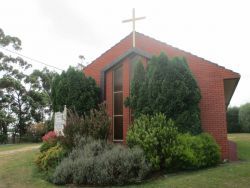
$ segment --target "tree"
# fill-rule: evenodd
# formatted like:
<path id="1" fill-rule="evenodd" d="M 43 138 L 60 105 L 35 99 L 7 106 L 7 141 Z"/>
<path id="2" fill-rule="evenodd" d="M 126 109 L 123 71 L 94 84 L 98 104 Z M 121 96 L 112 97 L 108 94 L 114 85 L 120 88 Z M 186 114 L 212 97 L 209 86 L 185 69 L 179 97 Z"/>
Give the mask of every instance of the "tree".
<path id="1" fill-rule="evenodd" d="M 16 120 L 13 122 L 14 130 L 14 138 L 17 131 L 21 137 L 25 132 L 30 120 L 29 111 L 29 98 L 27 94 L 27 91 L 24 85 L 24 80 L 26 75 L 22 72 L 32 66 L 19 57 L 14 57 L 6 55 L 0 51 L 0 73 L 2 77 L 0 80 L 0 90 L 1 88 L 0 97 L 0 102 L 2 110 L 6 117 L 12 117 Z M 2 29 L 0 29 L 0 45 L 3 47 L 7 47 L 12 48 L 15 50 L 21 50 L 21 40 L 16 37 L 8 36 L 10 35 L 5 35 Z M 10 124 L 10 121 L 7 122 Z"/>
<path id="2" fill-rule="evenodd" d="M 34 70 L 31 74 L 27 76 L 25 82 L 30 84 L 30 88 L 29 95 L 31 98 L 31 115 L 35 122 L 41 122 L 45 120 L 44 116 L 49 116 L 51 120 L 52 104 L 52 96 L 51 92 L 52 82 L 55 77 L 58 73 L 51 71 L 46 68 L 42 69 L 44 70 Z"/>
<path id="3" fill-rule="evenodd" d="M 36 70 L 30 75 L 26 75 L 26 70 L 31 67 L 31 65 L 18 56 L 14 57 L 0 52 L 0 101 L 1 112 L 0 121 L 2 122 L 0 131 L 6 136 L 7 132 L 6 131 L 10 125 L 13 130 L 14 141 L 17 133 L 21 138 L 26 132 L 31 123 L 43 121 L 43 117 L 45 116 L 47 110 L 51 109 L 50 92 L 51 82 L 51 77 L 53 77 L 54 73 L 44 69 L 42 71 Z M 0 46 L 8 48 L 12 48 L 14 50 L 21 50 L 21 40 L 16 37 L 13 37 L 5 34 L 0 27 Z"/>
<path id="4" fill-rule="evenodd" d="M 0 112 L 0 144 L 5 143 L 7 143 L 8 129 L 9 123 L 10 125 L 13 121 L 14 123 L 14 118 L 12 116 L 8 115 L 7 114 L 4 110 L 1 109 Z"/>
<path id="5" fill-rule="evenodd" d="M 91 109 L 96 108 L 98 103 L 99 103 L 99 89 L 96 84 L 95 80 L 90 77 L 86 77 L 82 71 L 79 71 L 73 68 L 74 67 L 69 67 L 67 71 L 62 71 L 61 75 L 57 75 L 53 81 L 52 88 L 52 102 L 53 110 L 54 112 L 58 111 L 62 111 L 65 105 L 70 109 L 77 112 L 79 115 L 83 115 Z"/>
<path id="6" fill-rule="evenodd" d="M 3 76 L 12 76 L 18 79 L 21 79 L 25 77 L 25 76 L 22 71 L 27 69 L 31 67 L 31 65 L 29 64 L 21 58 L 19 57 L 14 57 L 3 54 L 5 53 L 0 52 L 0 62 L 1 60 L 0 67 L 0 71 Z M 11 47 L 15 50 L 21 50 L 21 41 L 19 38 L 10 36 L 5 34 L 1 28 L 0 29 L 0 46 L 5 47 Z"/>
<path id="7" fill-rule="evenodd" d="M 16 78 L 8 77 L 8 76 L 0 79 L 0 86 L 4 91 L 1 102 L 5 107 L 5 108 L 9 113 L 13 117 L 15 117 L 14 128 L 14 138 L 16 133 L 18 133 L 21 138 L 24 134 L 25 134 L 28 127 L 32 121 L 31 118 L 30 108 L 32 103 L 31 102 L 32 100 L 26 88 L 22 83 L 21 81 L 14 79 Z"/>
<path id="8" fill-rule="evenodd" d="M 201 97 L 199 88 L 192 74 L 189 69 L 185 59 L 182 59 L 177 57 L 170 60 L 166 55 L 162 53 L 158 57 L 154 56 L 148 64 L 145 72 L 145 76 L 143 76 L 142 65 L 136 67 L 133 80 L 132 78 L 130 96 L 127 101 L 127 105 L 133 109 L 135 117 L 137 117 L 141 114 L 153 115 L 160 112 L 166 115 L 166 117 L 175 120 L 180 132 L 190 132 L 194 134 L 200 133 L 201 129 L 200 122 L 200 117 L 199 102 Z"/>
<path id="9" fill-rule="evenodd" d="M 239 107 L 229 107 L 227 111 L 227 127 L 228 133 L 237 133 L 241 132 L 241 127 L 239 121 Z"/>
<path id="10" fill-rule="evenodd" d="M 250 132 L 250 103 L 247 103 L 241 106 L 240 107 L 239 114 L 239 118 L 240 124 L 242 128 L 243 131 L 246 132 Z"/>

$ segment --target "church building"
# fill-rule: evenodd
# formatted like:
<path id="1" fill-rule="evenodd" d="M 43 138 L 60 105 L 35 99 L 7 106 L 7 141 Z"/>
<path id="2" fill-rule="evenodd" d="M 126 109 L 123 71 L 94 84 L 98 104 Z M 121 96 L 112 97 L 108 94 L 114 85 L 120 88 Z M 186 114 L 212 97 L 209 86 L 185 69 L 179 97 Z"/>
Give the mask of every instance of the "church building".
<path id="1" fill-rule="evenodd" d="M 83 70 L 86 76 L 90 76 L 95 79 L 101 89 L 103 101 L 106 101 L 108 114 L 109 114 L 112 120 L 111 126 L 112 134 L 110 139 L 114 142 L 126 143 L 126 134 L 132 120 L 131 110 L 125 107 L 123 101 L 130 95 L 130 88 L 131 76 L 133 72 L 133 63 L 139 60 L 146 66 L 153 55 L 159 55 L 162 51 L 170 58 L 177 57 L 184 57 L 187 61 L 188 65 L 200 88 L 202 98 L 199 105 L 201 112 L 201 120 L 202 130 L 209 133 L 215 138 L 221 149 L 222 157 L 224 159 L 235 160 L 237 157 L 235 144 L 228 140 L 227 137 L 226 111 L 240 78 L 239 74 L 233 71 L 185 51 L 179 49 L 140 33 L 136 32 L 135 35 L 136 46 L 133 45 L 133 35 L 132 33 L 108 50 L 86 67 Z"/>

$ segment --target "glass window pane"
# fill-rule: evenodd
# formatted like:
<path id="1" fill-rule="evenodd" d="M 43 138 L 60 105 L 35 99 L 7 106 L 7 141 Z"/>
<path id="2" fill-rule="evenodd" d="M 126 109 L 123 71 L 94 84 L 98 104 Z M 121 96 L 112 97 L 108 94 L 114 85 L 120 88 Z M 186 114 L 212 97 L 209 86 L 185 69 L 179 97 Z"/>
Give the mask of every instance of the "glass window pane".
<path id="1" fill-rule="evenodd" d="M 114 117 L 114 140 L 123 140 L 123 117 L 121 116 L 118 116 Z"/>
<path id="2" fill-rule="evenodd" d="M 122 67 L 120 67 L 114 70 L 114 92 L 118 91 L 122 91 L 123 90 L 122 86 L 123 88 L 122 78 L 123 74 L 122 76 Z"/>
<path id="3" fill-rule="evenodd" d="M 123 115 L 123 92 L 118 92 L 120 93 L 114 93 L 114 115 Z"/>

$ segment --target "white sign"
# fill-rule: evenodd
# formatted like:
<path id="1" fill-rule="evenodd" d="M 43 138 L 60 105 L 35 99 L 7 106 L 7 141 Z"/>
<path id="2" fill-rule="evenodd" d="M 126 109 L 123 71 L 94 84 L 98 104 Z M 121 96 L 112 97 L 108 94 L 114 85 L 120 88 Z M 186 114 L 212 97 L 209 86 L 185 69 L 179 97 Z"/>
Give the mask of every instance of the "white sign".
<path id="1" fill-rule="evenodd" d="M 55 113 L 54 126 L 54 131 L 58 137 L 60 135 L 64 135 L 63 132 L 64 126 L 66 125 L 66 121 L 67 111 L 66 106 L 64 107 L 64 111 L 63 113 L 59 112 L 57 112 Z"/>

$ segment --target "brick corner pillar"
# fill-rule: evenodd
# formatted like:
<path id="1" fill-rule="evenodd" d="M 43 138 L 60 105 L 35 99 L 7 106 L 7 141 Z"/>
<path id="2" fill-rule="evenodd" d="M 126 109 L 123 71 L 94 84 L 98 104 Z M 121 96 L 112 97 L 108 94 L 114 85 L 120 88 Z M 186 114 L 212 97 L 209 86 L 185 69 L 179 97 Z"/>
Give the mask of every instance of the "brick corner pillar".
<path id="1" fill-rule="evenodd" d="M 227 159 L 229 159 L 229 145 L 227 137 L 227 132 L 226 113 L 224 93 L 224 89 L 223 80 L 219 77 L 213 75 L 213 77 L 210 77 L 209 81 L 205 83 L 200 82 L 201 86 L 201 90 L 202 98 L 200 103 L 201 115 L 201 120 L 202 128 L 204 132 L 207 132 L 213 136 L 220 147 L 221 151 L 221 156 L 222 160 Z"/>

